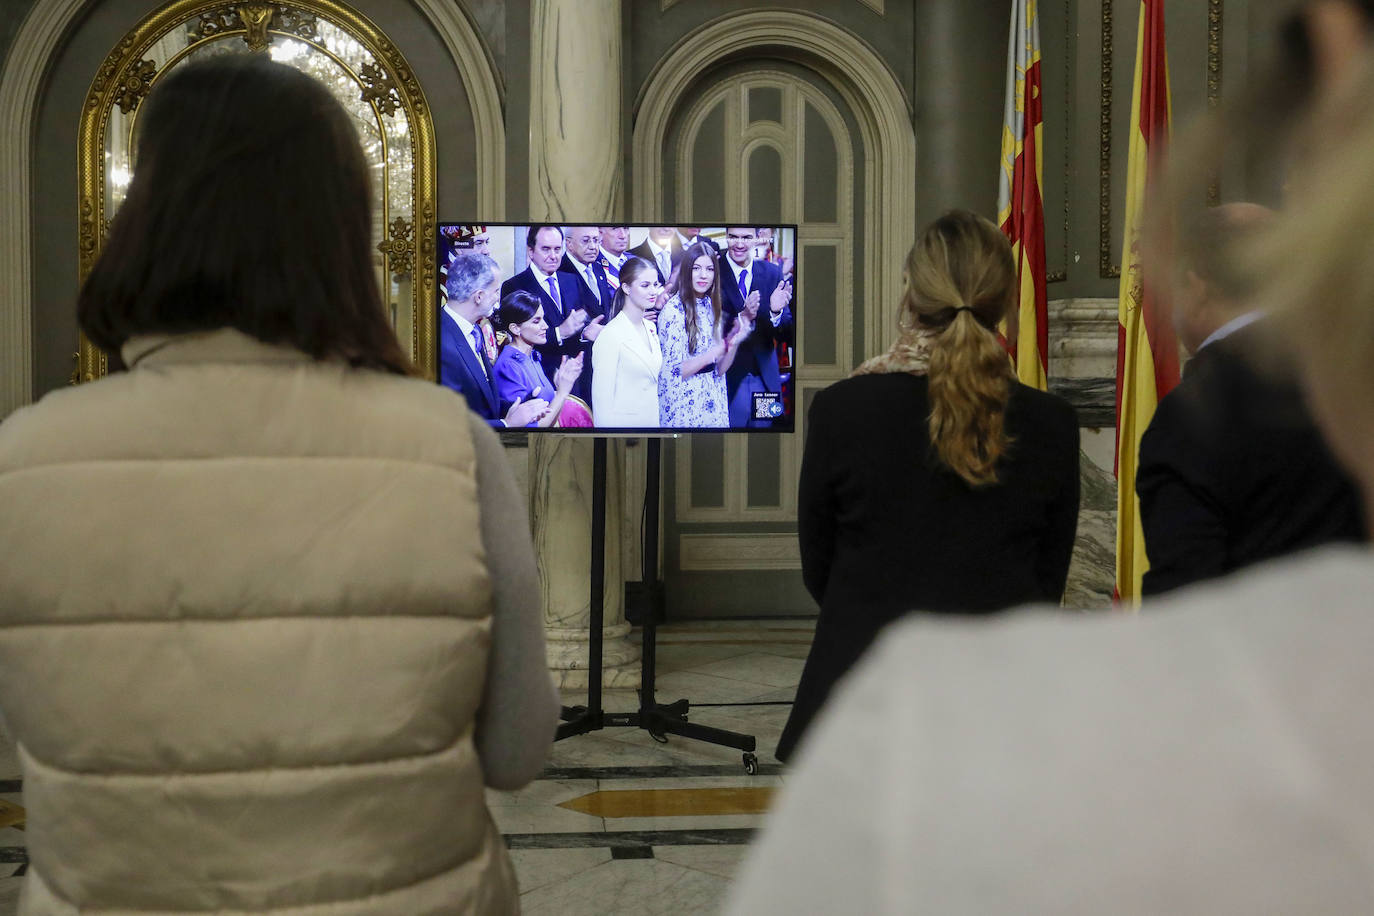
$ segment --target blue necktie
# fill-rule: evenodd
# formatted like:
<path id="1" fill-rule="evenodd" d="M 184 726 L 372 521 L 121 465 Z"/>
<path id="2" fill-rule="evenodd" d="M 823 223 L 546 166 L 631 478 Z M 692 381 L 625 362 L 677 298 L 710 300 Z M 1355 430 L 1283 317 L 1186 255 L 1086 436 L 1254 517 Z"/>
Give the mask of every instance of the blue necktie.
<path id="1" fill-rule="evenodd" d="M 748 268 L 741 270 L 739 277 L 739 291 L 742 299 L 747 298 L 748 292 Z"/>
<path id="2" fill-rule="evenodd" d="M 558 285 L 556 281 L 556 276 L 549 276 L 546 281 L 549 287 L 550 295 L 556 305 L 561 309 L 561 303 L 558 290 Z"/>
<path id="3" fill-rule="evenodd" d="M 471 333 L 475 353 L 484 372 L 484 374 L 489 376 L 489 372 L 485 353 L 485 349 L 481 339 L 481 330 L 476 326 L 474 326 Z"/>

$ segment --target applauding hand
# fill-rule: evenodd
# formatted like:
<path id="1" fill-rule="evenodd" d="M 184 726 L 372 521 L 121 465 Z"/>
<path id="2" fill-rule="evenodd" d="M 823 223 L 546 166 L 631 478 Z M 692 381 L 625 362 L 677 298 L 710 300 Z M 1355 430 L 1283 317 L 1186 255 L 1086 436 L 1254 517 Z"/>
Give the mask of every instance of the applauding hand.
<path id="1" fill-rule="evenodd" d="M 578 334 L 587 323 L 587 314 L 585 310 L 580 308 L 575 308 L 569 312 L 566 318 L 558 327 L 558 332 L 561 339 L 565 340 Z"/>
<path id="2" fill-rule="evenodd" d="M 588 341 L 594 342 L 598 335 L 604 329 L 605 315 L 600 315 L 585 325 L 582 331 L 582 337 Z"/>
<path id="3" fill-rule="evenodd" d="M 770 310 L 774 318 L 778 317 L 790 301 L 792 297 L 792 288 L 789 280 L 785 279 L 775 287 L 770 297 Z"/>
<path id="4" fill-rule="evenodd" d="M 555 373 L 553 381 L 557 392 L 564 395 L 568 393 L 580 375 L 583 368 L 583 353 L 579 352 L 577 356 L 572 358 L 564 356 L 558 368 Z"/>
<path id="5" fill-rule="evenodd" d="M 751 323 L 758 313 L 761 299 L 760 291 L 756 290 L 752 290 L 745 299 L 743 305 L 741 316 L 747 316 Z"/>
<path id="6" fill-rule="evenodd" d="M 526 401 L 516 400 L 504 418 L 508 427 L 523 427 L 538 421 L 547 413 L 549 406 L 547 401 L 537 398 Z"/>

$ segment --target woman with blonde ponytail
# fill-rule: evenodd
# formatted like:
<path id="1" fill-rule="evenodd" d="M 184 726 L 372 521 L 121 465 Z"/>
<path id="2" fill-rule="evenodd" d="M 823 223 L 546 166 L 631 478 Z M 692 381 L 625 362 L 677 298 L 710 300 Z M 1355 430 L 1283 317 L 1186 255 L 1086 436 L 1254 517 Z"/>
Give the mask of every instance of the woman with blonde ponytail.
<path id="1" fill-rule="evenodd" d="M 1008 241 L 992 222 L 967 211 L 952 211 L 925 229 L 907 259 L 898 338 L 889 351 L 862 364 L 851 377 L 815 394 L 810 407 L 798 502 L 798 522 L 804 583 L 821 608 L 815 637 L 776 756 L 785 761 L 837 680 L 851 668 L 882 627 L 909 611 L 982 614 L 1033 601 L 1060 601 L 1075 535 L 1079 497 L 1078 428 L 1074 410 L 1062 399 L 1019 384 L 998 335 L 999 324 L 1015 322 L 1016 274 Z"/>

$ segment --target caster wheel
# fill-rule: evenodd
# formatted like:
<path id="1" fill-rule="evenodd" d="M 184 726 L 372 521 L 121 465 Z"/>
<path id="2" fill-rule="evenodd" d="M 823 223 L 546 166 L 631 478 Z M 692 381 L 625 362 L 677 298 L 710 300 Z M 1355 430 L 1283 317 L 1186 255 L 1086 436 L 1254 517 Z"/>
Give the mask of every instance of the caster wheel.
<path id="1" fill-rule="evenodd" d="M 650 737 L 655 741 L 661 744 L 668 744 L 668 738 L 665 733 L 659 732 L 649 731 Z"/>
<path id="2" fill-rule="evenodd" d="M 758 763 L 756 755 L 750 752 L 743 753 L 743 763 L 745 771 L 749 775 L 756 775 L 758 771 Z"/>

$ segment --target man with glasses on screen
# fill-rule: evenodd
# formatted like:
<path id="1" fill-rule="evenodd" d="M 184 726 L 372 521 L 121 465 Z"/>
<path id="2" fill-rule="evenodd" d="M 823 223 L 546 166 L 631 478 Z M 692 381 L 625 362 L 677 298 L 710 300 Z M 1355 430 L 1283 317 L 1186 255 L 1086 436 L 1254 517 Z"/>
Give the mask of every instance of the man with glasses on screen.
<path id="1" fill-rule="evenodd" d="M 783 395 L 777 350 L 779 341 L 789 346 L 793 344 L 794 322 L 789 305 L 792 294 L 790 280 L 785 280 L 778 265 L 754 258 L 758 230 L 750 227 L 728 227 L 726 231 L 727 251 L 720 259 L 720 279 L 727 335 L 738 321 L 752 326 L 726 376 L 731 428 L 770 428 L 778 415 L 767 412 L 775 402 L 781 408 Z"/>
<path id="2" fill-rule="evenodd" d="M 563 227 L 566 252 L 560 264 L 559 271 L 576 275 L 581 282 L 581 306 L 592 317 L 582 330 L 582 336 L 589 341 L 594 341 L 604 325 L 606 311 L 610 306 L 615 290 L 599 260 L 599 234 L 596 227 L 586 226 Z"/>

